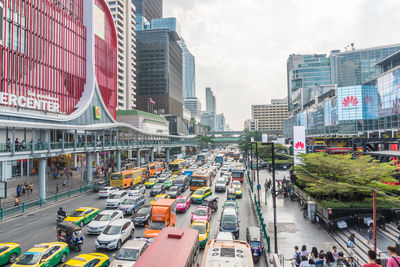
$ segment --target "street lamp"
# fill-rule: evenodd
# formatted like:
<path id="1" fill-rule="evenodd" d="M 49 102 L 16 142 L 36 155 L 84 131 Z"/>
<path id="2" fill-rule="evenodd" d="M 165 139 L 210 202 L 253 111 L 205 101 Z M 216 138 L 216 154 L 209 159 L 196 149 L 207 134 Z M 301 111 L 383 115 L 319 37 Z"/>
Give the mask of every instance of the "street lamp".
<path id="1" fill-rule="evenodd" d="M 278 253 L 277 236 L 277 223 L 276 204 L 276 195 L 275 176 L 275 162 L 274 143 L 272 142 L 267 142 L 267 134 L 263 134 L 262 139 L 262 144 L 265 145 L 271 145 L 272 159 L 272 184 L 273 186 L 272 190 L 273 194 L 272 193 L 273 203 L 273 208 L 274 226 L 274 249 L 276 254 Z"/>

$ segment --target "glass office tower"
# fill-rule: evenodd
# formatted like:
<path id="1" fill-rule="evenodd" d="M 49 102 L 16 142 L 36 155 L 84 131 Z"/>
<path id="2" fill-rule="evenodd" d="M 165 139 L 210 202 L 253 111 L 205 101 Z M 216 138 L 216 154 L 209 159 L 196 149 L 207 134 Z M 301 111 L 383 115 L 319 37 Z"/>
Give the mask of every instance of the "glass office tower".
<path id="1" fill-rule="evenodd" d="M 136 8 L 136 16 L 138 15 L 142 15 L 149 21 L 156 18 L 162 18 L 163 14 L 163 0 L 132 0 L 132 1 Z"/>

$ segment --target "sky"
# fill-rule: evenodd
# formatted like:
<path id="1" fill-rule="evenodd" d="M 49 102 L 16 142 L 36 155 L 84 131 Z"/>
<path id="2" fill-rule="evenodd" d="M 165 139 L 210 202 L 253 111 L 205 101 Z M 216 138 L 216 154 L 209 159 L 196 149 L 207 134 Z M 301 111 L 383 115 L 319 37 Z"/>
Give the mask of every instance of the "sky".
<path id="1" fill-rule="evenodd" d="M 358 49 L 389 44 L 400 43 L 400 36 L 397 30 L 400 23 L 400 17 L 396 12 L 400 7 L 400 1 L 396 0 L 255 0 L 164 0 L 164 17 L 176 17 L 181 28 L 181 34 L 196 59 L 196 91 L 204 109 L 205 107 L 205 87 L 211 87 L 216 97 L 218 113 L 224 113 L 228 124 L 235 130 L 242 130 L 244 121 L 251 118 L 251 104 L 268 104 L 272 98 L 282 98 L 287 96 L 286 61 L 289 55 L 294 53 L 299 54 L 329 53 L 332 49 L 343 49 L 352 42 Z"/>

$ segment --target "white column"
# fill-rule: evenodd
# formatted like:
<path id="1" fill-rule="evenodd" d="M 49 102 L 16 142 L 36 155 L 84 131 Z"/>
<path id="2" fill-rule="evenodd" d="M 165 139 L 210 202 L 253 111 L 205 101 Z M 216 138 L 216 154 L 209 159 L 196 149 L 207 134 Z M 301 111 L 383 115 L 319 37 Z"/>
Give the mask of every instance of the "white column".
<path id="1" fill-rule="evenodd" d="M 46 185 L 47 167 L 47 158 L 43 158 L 39 159 L 39 169 L 38 167 L 39 182 L 38 186 L 39 198 L 44 199 L 46 198 Z"/>

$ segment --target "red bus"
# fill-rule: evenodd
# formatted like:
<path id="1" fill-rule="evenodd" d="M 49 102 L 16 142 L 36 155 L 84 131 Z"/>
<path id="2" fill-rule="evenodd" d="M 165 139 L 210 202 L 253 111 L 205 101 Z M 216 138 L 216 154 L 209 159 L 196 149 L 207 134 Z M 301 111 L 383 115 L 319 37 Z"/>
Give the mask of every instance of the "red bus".
<path id="1" fill-rule="evenodd" d="M 139 258 L 134 267 L 164 267 L 168 266 L 181 267 L 195 267 L 198 265 L 199 247 L 198 231 L 193 229 L 187 228 L 165 227 L 158 235 L 151 244 Z"/>

